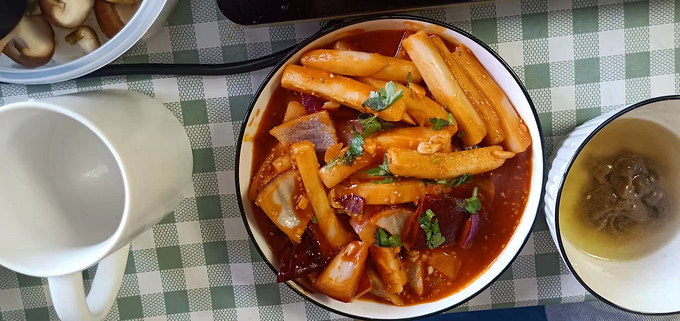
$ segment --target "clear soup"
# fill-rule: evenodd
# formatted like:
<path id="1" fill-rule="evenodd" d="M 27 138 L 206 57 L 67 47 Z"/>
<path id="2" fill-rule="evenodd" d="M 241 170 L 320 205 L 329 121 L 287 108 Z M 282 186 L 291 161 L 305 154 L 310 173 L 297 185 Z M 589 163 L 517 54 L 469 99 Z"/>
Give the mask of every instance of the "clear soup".
<path id="1" fill-rule="evenodd" d="M 580 153 L 574 162 L 566 179 L 559 204 L 559 219 L 560 229 L 563 238 L 585 253 L 598 258 L 609 260 L 632 260 L 652 253 L 668 242 L 677 231 L 680 220 L 679 209 L 680 190 L 678 186 L 680 179 L 680 137 L 661 125 L 650 121 L 632 118 L 620 118 L 613 121 L 596 134 Z M 599 230 L 590 224 L 582 205 L 587 194 L 594 184 L 593 167 L 601 161 L 614 158 L 623 153 L 631 153 L 640 156 L 646 160 L 649 167 L 657 176 L 663 192 L 666 205 L 658 219 L 645 223 L 637 224 L 623 233 L 618 234 L 610 233 L 604 229 Z"/>

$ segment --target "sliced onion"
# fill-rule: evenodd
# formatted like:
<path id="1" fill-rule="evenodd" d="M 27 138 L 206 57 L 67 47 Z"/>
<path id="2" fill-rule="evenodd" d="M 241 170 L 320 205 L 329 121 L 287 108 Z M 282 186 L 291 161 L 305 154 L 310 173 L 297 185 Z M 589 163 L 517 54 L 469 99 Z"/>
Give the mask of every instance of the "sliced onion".
<path id="1" fill-rule="evenodd" d="M 320 98 L 310 95 L 306 94 L 302 94 L 302 104 L 308 113 L 314 113 L 320 111 L 323 107 L 326 102 L 326 101 Z"/>
<path id="2" fill-rule="evenodd" d="M 354 194 L 348 194 L 340 197 L 337 202 L 342 205 L 345 210 L 350 214 L 362 214 L 364 211 L 364 198 Z"/>
<path id="3" fill-rule="evenodd" d="M 470 216 L 471 223 L 469 232 L 466 237 L 462 247 L 467 249 L 471 246 L 474 239 L 479 232 L 481 226 L 482 220 L 481 215 L 479 214 L 475 214 Z"/>
<path id="4" fill-rule="evenodd" d="M 360 123 L 357 119 L 354 119 L 349 121 L 350 126 L 353 126 L 354 130 L 356 130 L 358 133 L 363 135 L 363 128 Z"/>

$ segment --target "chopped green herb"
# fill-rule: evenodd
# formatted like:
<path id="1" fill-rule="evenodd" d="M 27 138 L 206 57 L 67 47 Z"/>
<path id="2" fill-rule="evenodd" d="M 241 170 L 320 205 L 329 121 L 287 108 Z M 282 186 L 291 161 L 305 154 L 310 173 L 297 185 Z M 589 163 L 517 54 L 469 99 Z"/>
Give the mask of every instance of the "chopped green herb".
<path id="1" fill-rule="evenodd" d="M 316 216 L 313 216 L 311 220 L 312 223 L 317 224 L 318 224 L 318 220 Z"/>
<path id="2" fill-rule="evenodd" d="M 450 200 L 454 198 L 448 194 L 445 194 L 443 189 L 441 190 L 440 191 L 440 197 L 443 199 L 445 199 Z"/>
<path id="3" fill-rule="evenodd" d="M 430 122 L 432 125 L 434 130 L 440 130 L 444 127 L 455 124 L 455 120 L 450 112 L 448 115 L 448 121 L 447 119 L 437 118 L 436 117 L 430 118 Z"/>
<path id="4" fill-rule="evenodd" d="M 472 176 L 472 174 L 468 173 L 464 174 L 463 174 L 453 179 L 453 186 L 458 186 L 466 183 L 469 182 Z"/>
<path id="5" fill-rule="evenodd" d="M 388 164 L 387 156 L 384 157 L 384 162 L 376 167 L 364 172 L 370 175 L 371 177 L 380 176 L 386 177 L 382 180 L 378 181 L 372 181 L 372 183 L 377 184 L 383 184 L 392 183 L 394 180 L 394 175 L 389 171 Z"/>
<path id="6" fill-rule="evenodd" d="M 386 184 L 393 183 L 394 181 L 394 177 L 392 176 L 388 176 L 381 180 L 375 181 L 371 181 L 371 183 L 376 184 Z"/>
<path id="7" fill-rule="evenodd" d="M 370 176 L 374 177 L 375 176 L 387 176 L 392 175 L 390 171 L 389 172 L 387 156 L 385 154 L 383 163 L 374 168 L 371 169 L 365 172 Z"/>
<path id="8" fill-rule="evenodd" d="M 353 135 L 354 135 L 352 140 L 343 158 L 342 163 L 345 165 L 351 165 L 354 160 L 359 156 L 363 155 L 363 149 L 364 139 L 362 135 L 357 132 L 353 127 L 352 129 Z"/>
<path id="9" fill-rule="evenodd" d="M 407 74 L 407 81 L 410 91 L 410 97 L 413 98 L 413 87 L 412 78 L 412 74 L 413 73 L 409 72 Z"/>
<path id="10" fill-rule="evenodd" d="M 403 89 L 398 90 L 396 85 L 392 80 L 385 85 L 385 88 L 380 88 L 377 92 L 371 91 L 369 98 L 365 100 L 362 104 L 362 106 L 366 106 L 376 111 L 380 111 L 384 110 L 392 105 L 397 101 L 403 96 Z"/>
<path id="11" fill-rule="evenodd" d="M 429 119 L 432 125 L 434 130 L 440 130 L 444 127 L 448 126 L 448 121 L 444 119 L 434 117 Z"/>
<path id="12" fill-rule="evenodd" d="M 469 174 L 464 174 L 452 179 L 440 179 L 436 180 L 430 179 L 423 179 L 423 181 L 425 185 L 432 184 L 444 185 L 447 187 L 456 187 L 460 185 L 464 184 L 470 181 L 472 174 L 467 173 Z"/>
<path id="13" fill-rule="evenodd" d="M 459 207 L 464 207 L 467 212 L 471 214 L 476 214 L 480 209 L 481 211 L 481 203 L 478 197 L 477 198 L 478 192 L 478 188 L 476 185 L 473 190 L 473 192 L 472 197 L 466 199 L 458 204 Z"/>
<path id="14" fill-rule="evenodd" d="M 465 135 L 465 131 L 461 130 L 459 132 L 458 130 L 457 137 L 459 138 L 463 138 Z"/>
<path id="15" fill-rule="evenodd" d="M 331 168 L 336 165 L 336 164 L 342 160 L 343 156 L 344 155 L 339 155 L 332 159 L 328 162 L 327 161 L 326 165 L 323 167 L 327 170 Z"/>
<path id="16" fill-rule="evenodd" d="M 425 231 L 426 235 L 426 240 L 428 248 L 432 249 L 436 248 L 441 245 L 445 242 L 445 237 L 441 233 L 440 228 L 438 224 L 438 220 L 434 218 L 434 214 L 431 209 L 427 209 L 418 220 L 421 228 Z"/>
<path id="17" fill-rule="evenodd" d="M 358 120 L 363 130 L 362 134 L 365 138 L 379 131 L 390 129 L 394 127 L 392 123 L 384 120 L 375 115 L 365 113 L 358 115 Z"/>
<path id="18" fill-rule="evenodd" d="M 374 245 L 380 247 L 398 247 L 402 246 L 402 242 L 399 235 L 394 235 L 388 236 L 388 233 L 382 228 L 377 228 L 374 235 L 375 241 Z"/>

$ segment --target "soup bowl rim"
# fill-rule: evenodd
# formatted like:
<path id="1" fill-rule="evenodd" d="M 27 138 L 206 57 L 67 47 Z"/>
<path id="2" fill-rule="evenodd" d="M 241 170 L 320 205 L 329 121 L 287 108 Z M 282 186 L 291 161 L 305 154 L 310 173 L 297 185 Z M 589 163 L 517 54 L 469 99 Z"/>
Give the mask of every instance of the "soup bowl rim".
<path id="1" fill-rule="evenodd" d="M 565 170 L 560 173 L 560 181 L 557 185 L 557 191 L 553 209 L 545 209 L 554 213 L 554 223 L 555 241 L 561 256 L 570 272 L 583 287 L 590 293 L 598 299 L 609 305 L 624 311 L 640 315 L 653 315 L 657 316 L 670 315 L 680 313 L 680 307 L 677 311 L 663 312 L 643 312 L 627 308 L 613 302 L 597 292 L 585 282 L 571 262 L 565 248 L 561 231 L 559 218 L 560 206 L 559 206 L 567 177 L 579 155 L 590 141 L 605 127 L 626 114 L 639 108 L 652 104 L 664 101 L 676 100 L 680 101 L 680 95 L 668 95 L 664 96 L 653 97 L 612 112 L 609 116 L 603 115 L 599 117 L 607 116 L 604 120 L 593 129 L 590 132 L 580 144 L 572 151 L 566 164 Z M 555 155 L 560 151 L 555 150 Z M 549 205 L 547 201 L 546 207 Z"/>
<path id="2" fill-rule="evenodd" d="M 292 57 L 309 44 L 324 37 L 333 32 L 343 28 L 367 22 L 379 20 L 407 20 L 435 25 L 456 32 L 477 44 L 503 66 L 503 71 L 508 73 L 519 88 L 530 109 L 537 126 L 538 137 L 532 137 L 534 144 L 540 144 L 540 155 L 532 155 L 530 159 L 541 159 L 542 167 L 539 173 L 542 177 L 539 187 L 530 186 L 530 190 L 540 194 L 536 213 L 529 213 L 526 208 L 522 215 L 533 215 L 532 226 L 534 225 L 538 216 L 538 212 L 543 207 L 547 173 L 547 157 L 545 147 L 545 139 L 536 108 L 525 86 L 517 75 L 504 59 L 485 43 L 469 33 L 459 28 L 443 22 L 424 17 L 402 14 L 390 14 L 386 15 L 354 18 L 323 28 L 316 33 L 302 41 L 285 56 L 267 75 L 253 97 L 243 118 L 237 141 L 235 157 L 235 177 L 237 201 L 243 222 L 249 238 L 267 266 L 276 274 L 276 268 L 267 258 L 261 247 L 269 244 L 258 244 L 250 227 L 244 206 L 244 200 L 241 194 L 241 183 L 239 175 L 241 170 L 240 161 L 247 125 L 256 104 L 267 85 L 281 68 L 287 64 Z M 521 245 L 506 266 L 502 267 L 498 275 L 472 294 L 444 308 L 433 311 L 428 311 L 415 316 L 392 318 L 370 318 L 347 311 L 342 311 L 328 306 L 311 298 L 308 294 L 299 290 L 288 282 L 284 282 L 289 288 L 309 302 L 328 311 L 347 317 L 371 320 L 411 320 L 438 314 L 463 304 L 487 289 L 504 274 L 520 253 L 532 234 L 533 228 L 524 237 Z M 488 272 L 490 268 L 495 262 L 496 258 L 489 265 L 477 278 Z M 449 297 L 446 296 L 431 302 L 444 300 Z M 515 230 L 512 235 L 518 232 Z"/>

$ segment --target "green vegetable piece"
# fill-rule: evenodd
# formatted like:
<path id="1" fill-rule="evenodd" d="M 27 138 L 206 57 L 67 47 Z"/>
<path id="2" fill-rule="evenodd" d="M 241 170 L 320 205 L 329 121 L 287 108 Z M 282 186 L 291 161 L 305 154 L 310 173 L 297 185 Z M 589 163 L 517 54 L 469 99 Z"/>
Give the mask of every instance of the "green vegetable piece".
<path id="1" fill-rule="evenodd" d="M 434 218 L 434 214 L 431 209 L 427 209 L 418 220 L 420 226 L 426 234 L 426 241 L 428 248 L 433 249 L 438 247 L 445 242 L 445 237 L 441 233 L 440 228 L 438 224 L 438 220 Z"/>
<path id="2" fill-rule="evenodd" d="M 413 73 L 409 72 L 407 74 L 407 81 L 410 91 L 410 98 L 413 98 L 413 87 L 412 78 L 412 74 Z"/>
<path id="3" fill-rule="evenodd" d="M 448 121 L 444 119 L 440 118 L 432 117 L 434 118 L 430 118 L 430 121 L 433 126 L 433 129 L 439 131 L 437 130 L 442 130 L 442 128 L 448 126 Z"/>
<path id="4" fill-rule="evenodd" d="M 366 173 L 373 177 L 376 176 L 385 176 L 392 175 L 390 171 L 389 172 L 387 156 L 385 155 L 383 163 L 374 168 L 371 169 L 365 172 Z"/>
<path id="5" fill-rule="evenodd" d="M 469 182 L 472 177 L 472 174 L 468 173 L 461 175 L 453 179 L 452 180 L 453 186 L 456 187 L 466 183 Z"/>
<path id="6" fill-rule="evenodd" d="M 481 211 L 481 203 L 478 197 L 477 198 L 478 192 L 478 188 L 476 185 L 473 190 L 473 192 L 472 197 L 466 199 L 458 204 L 459 207 L 464 207 L 467 212 L 471 214 L 476 214 L 480 209 Z"/>
<path id="7" fill-rule="evenodd" d="M 394 127 L 392 123 L 384 120 L 375 115 L 364 113 L 358 116 L 358 120 L 362 128 L 362 133 L 363 137 L 367 137 L 377 132 L 384 130 L 390 129 Z"/>
<path id="8" fill-rule="evenodd" d="M 397 91 L 397 86 L 392 80 L 385 85 L 385 88 L 380 88 L 377 92 L 371 91 L 369 98 L 365 100 L 362 104 L 362 106 L 369 107 L 376 111 L 381 111 L 386 109 L 392 105 L 397 101 L 403 97 L 403 89 Z"/>
<path id="9" fill-rule="evenodd" d="M 336 165 L 336 164 L 342 160 L 343 156 L 344 155 L 339 155 L 329 161 L 324 167 L 327 170 L 331 168 Z"/>
<path id="10" fill-rule="evenodd" d="M 385 156 L 383 163 L 374 168 L 364 172 L 368 174 L 372 177 L 380 176 L 385 177 L 383 180 L 377 181 L 372 181 L 373 184 L 385 184 L 394 182 L 394 175 L 389 171 L 388 164 L 387 156 Z"/>
<path id="11" fill-rule="evenodd" d="M 363 155 L 363 146 L 365 142 L 363 136 L 358 133 L 353 127 L 352 129 L 353 135 L 354 135 L 352 140 L 343 158 L 342 163 L 345 165 L 351 165 L 354 160 L 359 156 Z"/>
<path id="12" fill-rule="evenodd" d="M 374 235 L 375 241 L 374 245 L 380 247 L 398 247 L 402 246 L 402 242 L 399 235 L 394 235 L 388 236 L 388 233 L 382 228 L 377 228 Z"/>
<path id="13" fill-rule="evenodd" d="M 311 220 L 312 223 L 317 224 L 318 224 L 318 220 L 316 216 L 313 216 Z"/>
<path id="14" fill-rule="evenodd" d="M 437 118 L 436 117 L 430 118 L 430 121 L 433 126 L 433 129 L 438 131 L 443 129 L 443 127 L 447 127 L 450 125 L 454 125 L 455 121 L 451 113 L 449 113 L 448 116 L 448 121 L 447 119 Z"/>

